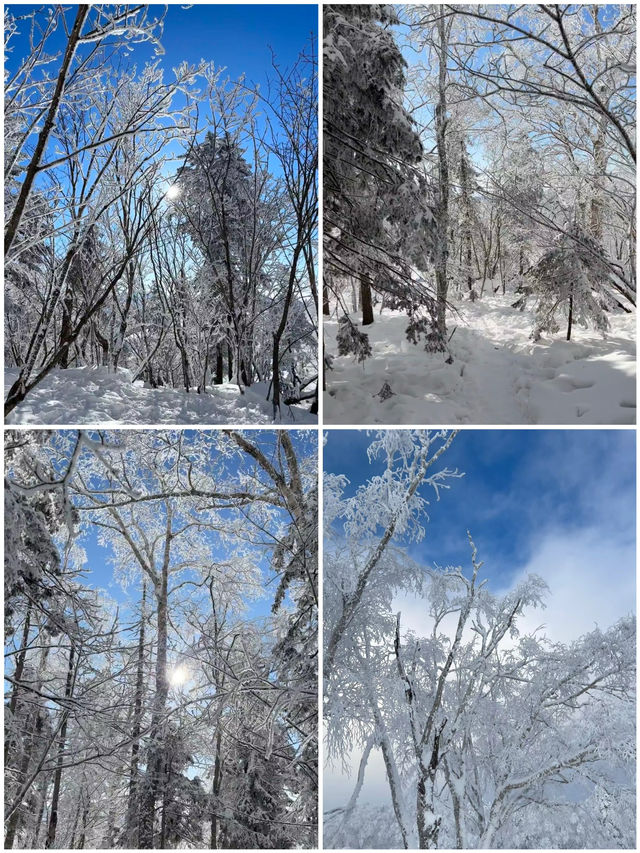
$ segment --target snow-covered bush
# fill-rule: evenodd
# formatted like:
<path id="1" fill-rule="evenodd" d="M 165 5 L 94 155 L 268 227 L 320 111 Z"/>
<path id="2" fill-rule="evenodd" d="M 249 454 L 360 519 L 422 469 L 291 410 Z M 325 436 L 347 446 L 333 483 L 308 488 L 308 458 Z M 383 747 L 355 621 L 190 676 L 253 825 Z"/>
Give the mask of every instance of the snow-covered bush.
<path id="1" fill-rule="evenodd" d="M 605 333 L 609 326 L 607 312 L 613 304 L 605 288 L 610 278 L 610 270 L 605 260 L 602 246 L 575 224 L 568 232 L 560 235 L 554 246 L 544 253 L 528 274 L 530 292 L 535 300 L 536 323 L 531 337 L 538 341 L 544 332 L 555 334 L 560 330 L 559 317 L 566 321 L 566 339 L 570 340 L 573 323 L 586 327 L 591 325 Z"/>

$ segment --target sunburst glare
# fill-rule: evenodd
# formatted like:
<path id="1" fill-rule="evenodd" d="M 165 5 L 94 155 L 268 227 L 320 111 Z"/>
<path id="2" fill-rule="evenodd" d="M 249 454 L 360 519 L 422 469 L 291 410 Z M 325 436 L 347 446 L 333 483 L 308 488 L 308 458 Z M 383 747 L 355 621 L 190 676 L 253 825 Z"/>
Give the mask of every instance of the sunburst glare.
<path id="1" fill-rule="evenodd" d="M 170 685 L 174 687 L 178 687 L 184 685 L 189 680 L 190 674 L 186 666 L 179 665 L 172 668 L 169 672 L 168 680 Z"/>

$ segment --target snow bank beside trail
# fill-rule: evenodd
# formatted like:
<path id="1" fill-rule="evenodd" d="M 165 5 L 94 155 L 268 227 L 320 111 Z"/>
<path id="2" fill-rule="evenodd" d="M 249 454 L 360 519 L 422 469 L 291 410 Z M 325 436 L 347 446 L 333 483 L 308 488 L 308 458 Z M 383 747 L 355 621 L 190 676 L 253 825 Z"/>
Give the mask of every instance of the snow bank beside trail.
<path id="1" fill-rule="evenodd" d="M 272 405 L 251 389 L 241 396 L 237 385 L 229 384 L 211 387 L 205 395 L 168 388 L 146 388 L 142 382 L 131 383 L 131 371 L 119 370 L 115 373 L 105 368 L 84 368 L 52 371 L 7 418 L 7 424 L 82 425 L 110 426 L 144 424 L 170 424 L 177 425 L 272 424 Z M 299 405 L 282 408 L 282 423 L 286 425 L 308 425 L 317 423 L 317 418 Z M 17 370 L 6 370 L 5 375 L 5 396 L 17 376 Z"/>
<path id="2" fill-rule="evenodd" d="M 327 372 L 327 391 L 324 396 L 324 421 L 328 424 L 553 424 L 634 424 L 636 403 L 635 382 L 635 315 L 611 315 L 611 329 L 604 340 L 597 331 L 575 328 L 572 342 L 544 337 L 538 344 L 528 339 L 534 322 L 531 313 L 511 308 L 509 297 L 487 297 L 480 301 L 460 304 L 460 316 L 449 320 L 450 331 L 457 327 L 450 344 L 454 362 L 447 365 L 442 355 L 425 353 L 422 344 L 413 345 L 405 339 L 406 317 L 397 311 L 376 314 L 374 325 L 364 328 L 370 339 L 373 357 L 358 365 L 352 356 L 333 358 L 334 369 Z M 327 353 L 336 353 L 337 322 L 324 320 Z M 388 383 L 394 395 L 383 401 L 378 395 L 384 383 Z"/>

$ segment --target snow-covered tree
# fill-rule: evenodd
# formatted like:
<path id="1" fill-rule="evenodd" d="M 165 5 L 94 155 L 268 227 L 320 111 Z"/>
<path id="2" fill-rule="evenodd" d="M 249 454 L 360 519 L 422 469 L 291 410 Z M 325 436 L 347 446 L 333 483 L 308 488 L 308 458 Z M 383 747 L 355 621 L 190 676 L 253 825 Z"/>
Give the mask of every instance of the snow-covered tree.
<path id="1" fill-rule="evenodd" d="M 559 331 L 558 315 L 566 318 L 566 339 L 570 341 L 573 323 L 583 326 L 592 325 L 604 333 L 609 327 L 607 313 L 614 305 L 608 286 L 610 278 L 610 270 L 603 257 L 603 251 L 593 238 L 576 225 L 567 233 L 560 236 L 553 247 L 547 251 L 529 271 L 527 277 L 529 286 L 527 290 L 534 295 L 536 323 L 532 336 L 538 341 L 544 332 L 553 334 Z"/>
<path id="2" fill-rule="evenodd" d="M 372 323 L 371 290 L 389 302 L 405 308 L 411 317 L 434 308 L 430 289 L 411 275 L 411 262 L 423 270 L 432 248 L 432 215 L 427 184 L 420 166 L 423 150 L 413 121 L 403 105 L 404 70 L 406 65 L 389 26 L 397 20 L 392 6 L 376 4 L 367 6 L 324 6 L 324 127 L 325 141 L 324 190 L 325 284 L 340 302 L 339 314 L 347 313 L 340 292 L 345 283 L 355 280 L 360 286 L 365 325 Z M 367 350 L 358 347 L 359 358 Z M 343 336 L 344 347 L 350 341 Z"/>
<path id="3" fill-rule="evenodd" d="M 623 341 L 624 361 L 633 364 L 632 317 L 636 307 L 635 123 L 635 8 L 625 5 L 539 5 L 422 4 L 325 7 L 324 119 L 325 123 L 325 244 L 326 418 L 331 423 L 451 422 L 458 419 L 476 422 L 584 419 L 588 410 L 596 420 L 616 423 L 632 419 L 634 393 L 627 368 L 617 373 L 624 394 L 607 410 L 594 408 L 605 395 L 593 390 L 573 408 L 557 398 L 544 351 L 571 325 L 581 346 L 612 352 L 614 336 Z M 591 356 L 572 345 L 564 349 L 567 372 L 580 371 Z M 527 378 L 506 384 L 507 395 L 496 394 L 494 377 L 515 372 Z M 589 329 L 614 329 L 610 342 L 599 342 Z M 529 335 L 546 335 L 540 347 L 531 347 Z M 578 276 L 574 294 L 560 283 Z M 378 393 L 387 384 L 393 397 Z M 540 395 L 536 387 L 550 383 Z"/>
<path id="4" fill-rule="evenodd" d="M 22 534 L 7 540 L 6 557 L 17 579 L 11 588 L 12 632 L 7 634 L 7 703 L 5 740 L 7 847 L 220 847 L 235 844 L 281 848 L 313 846 L 317 820 L 317 458 L 313 434 L 292 433 L 62 432 L 11 438 L 11 459 L 7 459 L 6 487 L 10 495 L 27 496 L 35 514 L 50 496 L 56 524 L 41 544 L 25 534 L 22 510 L 10 516 Z M 31 557 L 41 582 L 54 588 L 48 598 L 21 579 L 20 565 Z M 110 560 L 118 604 L 101 591 L 92 574 L 104 577 Z M 90 542 L 90 560 L 80 549 L 87 536 Z M 56 554 L 53 566 L 40 552 Z"/>
<path id="5" fill-rule="evenodd" d="M 412 546 L 425 535 L 426 501 L 414 485 L 425 461 L 437 456 L 428 446 L 446 437 L 390 431 L 376 437 L 370 448 L 370 459 L 384 453 L 385 471 L 367 479 L 350 497 L 343 496 L 344 479 L 335 473 L 325 480 L 325 594 L 327 621 L 325 636 L 325 728 L 328 761 L 359 762 L 353 793 L 345 807 L 330 812 L 326 826 L 327 843 L 334 847 L 374 846 L 368 809 L 357 805 L 373 751 L 381 756 L 389 797 L 380 816 L 395 825 L 382 830 L 383 845 L 408 849 L 528 847 L 534 838 L 540 847 L 551 847 L 560 840 L 567 846 L 633 847 L 634 825 L 613 805 L 614 791 L 629 805 L 635 777 L 635 619 L 626 616 L 605 630 L 596 629 L 567 644 L 554 641 L 541 630 L 523 630 L 523 616 L 533 608 L 544 607 L 549 592 L 544 581 L 531 574 L 504 593 L 492 592 L 470 534 L 470 567 L 426 567 L 410 557 L 392 529 Z M 397 596 L 410 597 L 421 610 L 420 628 L 407 629 Z M 445 469 L 419 481 L 438 490 L 447 485 L 451 473 Z M 591 815 L 582 826 L 579 819 L 559 831 L 572 809 Z"/>
<path id="6" fill-rule="evenodd" d="M 7 287 L 6 362 L 13 371 L 4 411 L 7 416 L 56 371 L 95 367 L 118 374 L 115 384 L 143 380 L 154 390 L 171 387 L 205 395 L 213 385 L 232 383 L 239 398 L 246 386 L 260 383 L 257 393 L 271 403 L 274 421 L 282 418 L 285 405 L 301 404 L 315 410 L 317 379 L 316 239 L 317 217 L 317 71 L 314 58 L 303 52 L 292 68 L 280 68 L 274 55 L 265 69 L 265 94 L 242 78 L 230 82 L 210 63 L 180 63 L 168 73 L 162 66 L 162 21 L 145 8 L 126 9 L 98 6 L 68 10 L 44 7 L 24 15 L 8 14 L 5 137 L 5 260 Z M 151 41 L 157 58 L 136 65 L 130 52 Z"/>

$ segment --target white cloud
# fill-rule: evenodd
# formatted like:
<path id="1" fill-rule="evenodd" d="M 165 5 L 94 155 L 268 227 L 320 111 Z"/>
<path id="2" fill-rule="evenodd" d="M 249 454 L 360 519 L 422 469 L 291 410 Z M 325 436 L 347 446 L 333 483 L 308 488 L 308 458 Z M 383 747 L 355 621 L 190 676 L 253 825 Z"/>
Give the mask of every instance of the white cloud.
<path id="1" fill-rule="evenodd" d="M 528 574 L 537 574 L 545 580 L 551 590 L 546 609 L 531 611 L 519 622 L 521 631 L 532 630 L 542 623 L 546 626 L 546 634 L 555 641 L 568 642 L 591 630 L 596 626 L 605 629 L 623 616 L 635 612 L 635 546 L 626 535 L 618 542 L 612 538 L 613 531 L 594 526 L 568 532 L 557 531 L 546 533 L 534 549 L 531 557 L 514 579 L 514 585 Z"/>
<path id="2" fill-rule="evenodd" d="M 516 566 L 507 586 L 498 587 L 489 574 L 489 588 L 497 594 L 504 594 L 514 587 L 530 573 L 543 577 L 549 588 L 546 608 L 527 610 L 518 623 L 521 633 L 534 630 L 543 624 L 548 637 L 559 642 L 569 642 L 598 626 L 604 630 L 622 617 L 635 612 L 635 544 L 632 530 L 616 530 L 609 517 L 605 522 L 572 529 L 553 529 L 541 531 L 539 541 L 529 541 L 527 550 L 531 554 L 524 565 Z M 411 595 L 399 595 L 394 598 L 393 612 L 402 611 L 402 628 L 412 630 L 419 634 L 424 633 L 426 626 L 426 607 L 418 597 Z"/>

